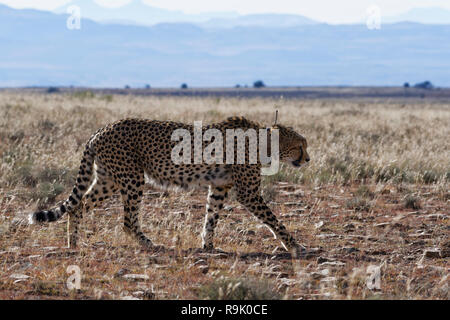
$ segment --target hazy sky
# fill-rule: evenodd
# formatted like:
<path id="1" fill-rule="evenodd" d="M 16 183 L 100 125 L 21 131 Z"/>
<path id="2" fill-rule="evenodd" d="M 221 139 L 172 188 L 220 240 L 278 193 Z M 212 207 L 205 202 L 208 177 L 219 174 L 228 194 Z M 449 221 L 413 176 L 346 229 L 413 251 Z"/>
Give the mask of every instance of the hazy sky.
<path id="1" fill-rule="evenodd" d="M 389 16 L 401 13 L 415 7 L 442 7 L 450 10 L 450 0 L 311 0 L 213 0 L 143 0 L 143 2 L 153 6 L 174 10 L 180 10 L 186 13 L 197 13 L 211 11 L 235 11 L 242 14 L 255 13 L 291 13 L 300 14 L 323 22 L 336 23 L 358 22 L 364 20 L 367 14 L 365 10 L 372 5 L 377 5 L 381 10 L 381 16 Z M 50 10 L 67 3 L 72 2 L 69 0 L 0 0 L 1 3 L 17 8 L 24 8 L 24 7 Z M 91 0 L 104 5 L 115 6 L 119 6 L 127 3 L 133 0 Z"/>

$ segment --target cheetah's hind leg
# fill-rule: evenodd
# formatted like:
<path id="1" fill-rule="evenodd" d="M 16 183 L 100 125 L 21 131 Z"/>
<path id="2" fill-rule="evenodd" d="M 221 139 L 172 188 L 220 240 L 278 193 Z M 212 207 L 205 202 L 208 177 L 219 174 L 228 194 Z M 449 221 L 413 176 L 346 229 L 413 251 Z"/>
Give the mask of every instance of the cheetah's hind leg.
<path id="1" fill-rule="evenodd" d="M 85 213 L 86 214 L 92 209 L 100 206 L 118 190 L 112 178 L 106 174 L 106 172 L 100 164 L 97 164 L 95 174 L 96 178 L 84 196 L 78 209 L 69 213 L 68 225 L 67 229 L 68 245 L 69 248 L 75 248 L 77 245 L 79 226 Z"/>
<path id="2" fill-rule="evenodd" d="M 139 211 L 143 195 L 143 188 L 145 183 L 144 172 L 136 171 L 140 174 L 135 174 L 125 181 L 120 181 L 121 188 L 120 189 L 125 212 L 124 217 L 124 231 L 135 238 L 144 249 L 155 251 L 163 251 L 165 248 L 159 245 L 155 245 L 142 231 L 139 220 Z"/>
<path id="3" fill-rule="evenodd" d="M 214 247 L 213 244 L 213 240 L 214 230 L 217 224 L 219 217 L 219 210 L 223 209 L 223 204 L 228 195 L 229 187 L 217 187 L 209 186 L 209 189 L 207 198 L 206 211 L 204 225 L 202 235 L 202 246 L 203 250 L 213 251 Z"/>

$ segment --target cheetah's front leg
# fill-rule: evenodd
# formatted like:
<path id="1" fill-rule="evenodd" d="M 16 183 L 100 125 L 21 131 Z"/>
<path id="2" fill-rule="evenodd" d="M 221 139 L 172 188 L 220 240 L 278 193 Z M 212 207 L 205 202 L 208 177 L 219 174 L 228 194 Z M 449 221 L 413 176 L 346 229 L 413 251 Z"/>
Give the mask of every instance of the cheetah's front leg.
<path id="1" fill-rule="evenodd" d="M 213 250 L 213 240 L 214 228 L 216 227 L 219 216 L 219 210 L 223 209 L 223 204 L 228 195 L 228 187 L 216 187 L 210 186 L 207 199 L 205 219 L 204 226 L 202 234 L 202 245 L 203 249 L 208 250 Z"/>
<path id="2" fill-rule="evenodd" d="M 118 184 L 122 186 L 120 190 L 125 213 L 124 216 L 124 231 L 134 237 L 144 248 L 153 249 L 157 248 L 147 236 L 142 232 L 139 220 L 139 211 L 143 197 L 144 177 L 144 170 L 135 169 L 134 174 L 127 174 L 132 179 L 123 178 Z"/>
<path id="3" fill-rule="evenodd" d="M 300 256 L 302 248 L 286 229 L 284 225 L 280 222 L 265 203 L 261 196 L 256 196 L 250 199 L 242 199 L 240 202 L 252 213 L 262 222 L 267 225 L 278 239 L 280 239 L 285 249 L 291 252 L 293 258 L 297 258 Z"/>
<path id="4" fill-rule="evenodd" d="M 257 217 L 258 219 L 269 227 L 277 238 L 280 239 L 285 249 L 291 252 L 293 258 L 297 258 L 301 255 L 302 248 L 286 229 L 284 225 L 280 222 L 277 219 L 265 202 L 261 196 L 261 185 L 260 166 L 256 165 L 247 165 L 245 166 L 235 166 L 233 169 L 233 179 L 236 190 L 238 201 L 249 211 Z"/>

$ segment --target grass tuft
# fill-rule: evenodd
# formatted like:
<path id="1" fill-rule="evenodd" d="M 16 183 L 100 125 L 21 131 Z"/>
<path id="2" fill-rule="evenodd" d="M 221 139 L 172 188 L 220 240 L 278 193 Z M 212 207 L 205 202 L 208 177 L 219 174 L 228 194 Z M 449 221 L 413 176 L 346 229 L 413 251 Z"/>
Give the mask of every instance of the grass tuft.
<path id="1" fill-rule="evenodd" d="M 410 209 L 417 210 L 421 208 L 420 200 L 419 198 L 411 194 L 406 196 L 404 202 L 404 206 L 405 208 Z"/>
<path id="2" fill-rule="evenodd" d="M 281 299 L 280 295 L 274 288 L 270 282 L 263 280 L 248 278 L 231 279 L 231 278 L 220 277 L 209 283 L 202 286 L 198 289 L 198 297 L 202 299 L 215 300 L 274 300 Z"/>

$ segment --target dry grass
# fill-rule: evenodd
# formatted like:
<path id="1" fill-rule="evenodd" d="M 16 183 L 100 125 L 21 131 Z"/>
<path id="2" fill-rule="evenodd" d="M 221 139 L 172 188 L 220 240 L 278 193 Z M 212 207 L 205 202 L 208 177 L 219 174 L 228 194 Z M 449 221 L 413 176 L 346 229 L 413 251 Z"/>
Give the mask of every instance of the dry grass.
<path id="1" fill-rule="evenodd" d="M 450 109 L 449 104 L 420 101 L 409 104 L 392 101 L 337 100 L 275 100 L 269 99 L 145 97 L 126 95 L 99 95 L 91 92 L 46 94 L 2 90 L 0 97 L 0 299 L 52 298 L 57 299 L 85 298 L 194 299 L 213 297 L 312 299 L 448 299 L 449 249 Z M 230 202 L 232 209 L 224 210 L 217 228 L 215 242 L 225 253 L 208 254 L 199 252 L 205 193 L 198 191 L 188 194 L 171 194 L 147 189 L 141 212 L 142 228 L 155 242 L 173 249 L 164 253 L 147 253 L 122 232 L 122 208 L 118 197 L 85 217 L 79 251 L 65 249 L 65 218 L 56 223 L 43 226 L 28 226 L 20 221 L 31 211 L 50 206 L 64 199 L 71 188 L 84 144 L 96 129 L 119 118 L 129 117 L 212 122 L 233 115 L 242 115 L 269 125 L 277 108 L 280 122 L 295 127 L 308 138 L 311 164 L 300 170 L 283 167 L 278 174 L 264 179 L 264 196 L 280 219 L 311 252 L 304 259 L 292 261 L 279 247 L 279 242 L 234 200 Z M 68 265 L 78 265 L 82 271 L 81 291 L 69 291 L 66 286 Z M 381 271 L 380 289 L 367 287 L 367 268 L 371 265 L 379 266 Z M 146 275 L 134 277 L 129 274 Z"/>

